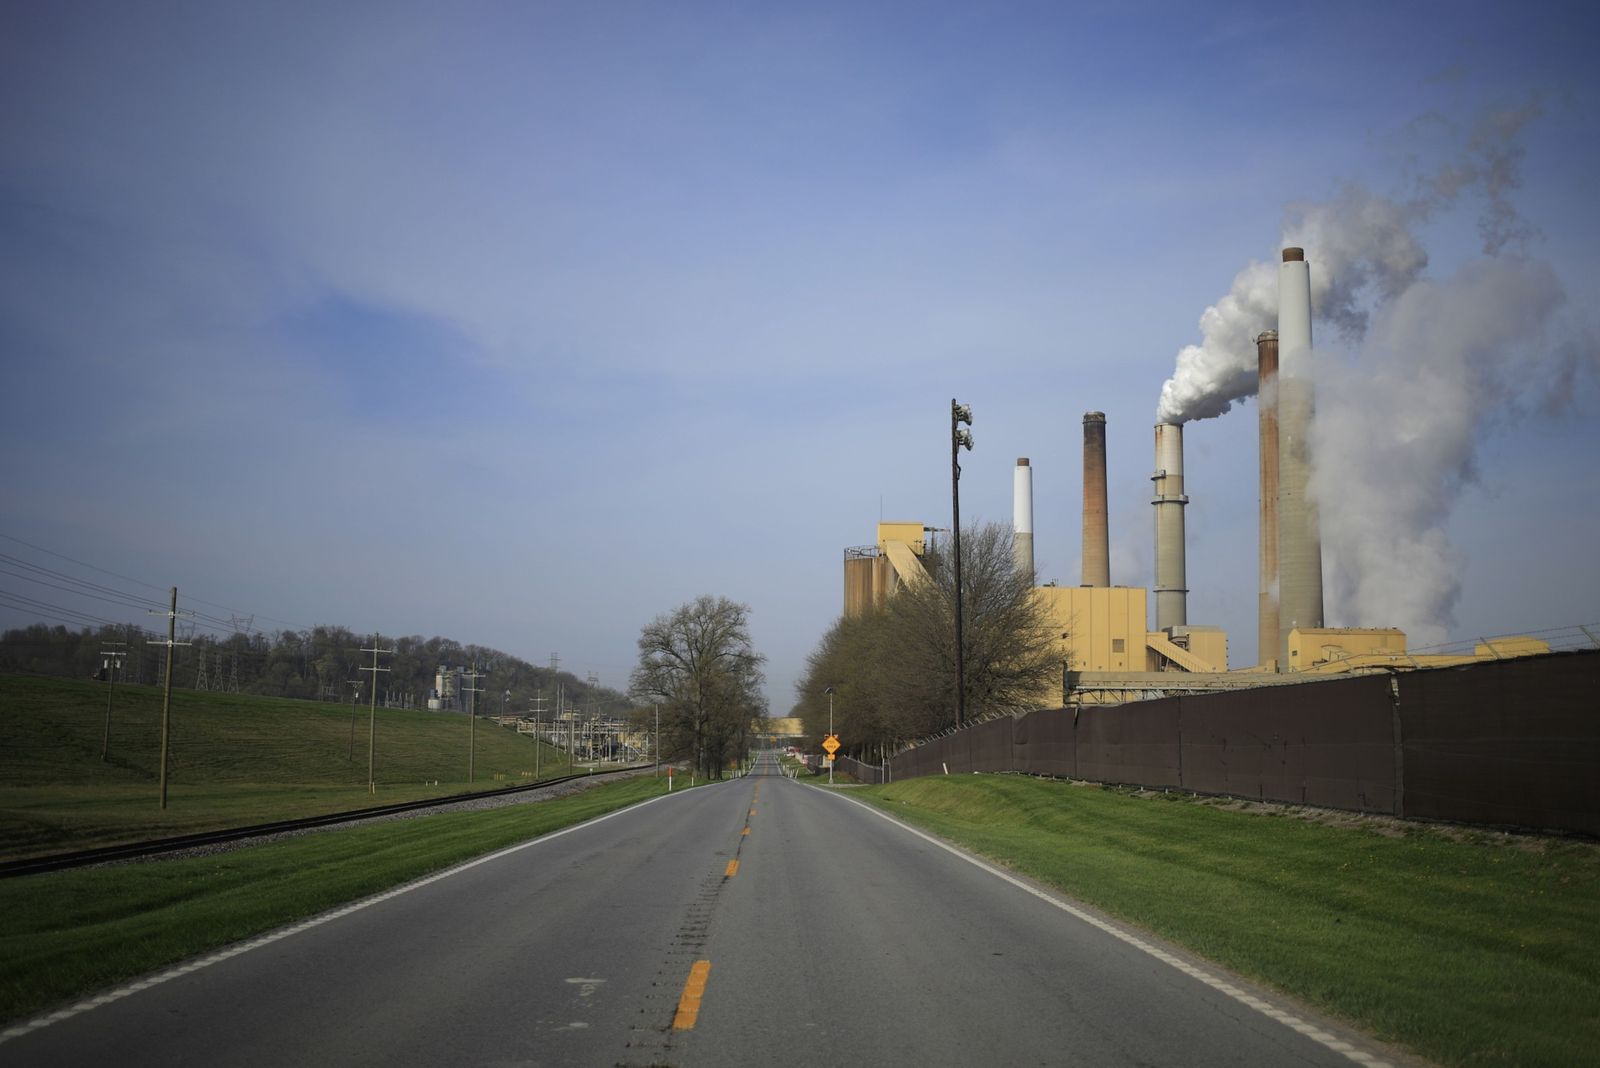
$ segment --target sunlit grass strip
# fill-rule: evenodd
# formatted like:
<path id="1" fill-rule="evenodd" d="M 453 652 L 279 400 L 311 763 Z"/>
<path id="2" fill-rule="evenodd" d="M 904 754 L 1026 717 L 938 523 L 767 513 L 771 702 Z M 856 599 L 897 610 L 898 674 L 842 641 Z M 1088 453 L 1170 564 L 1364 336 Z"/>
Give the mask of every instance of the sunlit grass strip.
<path id="1" fill-rule="evenodd" d="M 367 896 L 486 853 L 663 794 L 664 784 L 645 777 L 596 787 L 566 798 L 475 813 L 453 813 L 315 834 L 207 857 L 44 874 L 0 881 L 0 1019 L 14 1020 L 68 999 Z"/>
<path id="2" fill-rule="evenodd" d="M 1217 805 L 1132 797 L 1124 793 L 1019 776 L 929 777 L 851 792 L 895 814 L 1238 972 L 1288 992 L 1379 1037 L 1448 1064 L 1581 1064 L 1600 1044 L 1600 907 L 1600 846 L 1568 841 L 1528 842 L 1485 833 L 1454 838 L 1429 828 L 1397 833 L 1227 810 Z"/>

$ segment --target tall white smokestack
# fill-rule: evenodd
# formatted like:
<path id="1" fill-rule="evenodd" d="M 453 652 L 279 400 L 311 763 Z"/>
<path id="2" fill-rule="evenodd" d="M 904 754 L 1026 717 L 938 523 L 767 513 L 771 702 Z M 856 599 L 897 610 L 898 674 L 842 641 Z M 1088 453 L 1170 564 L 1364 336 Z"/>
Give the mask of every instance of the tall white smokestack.
<path id="1" fill-rule="evenodd" d="M 1032 471 L 1029 458 L 1023 457 L 1017 459 L 1014 471 L 1014 543 L 1015 565 L 1018 571 L 1031 577 L 1034 573 L 1033 530 L 1033 494 Z"/>
<path id="2" fill-rule="evenodd" d="M 1258 641 L 1257 662 L 1263 666 L 1278 664 L 1279 630 L 1278 602 L 1279 570 L 1278 559 L 1279 543 L 1278 497 L 1279 493 L 1278 368 L 1278 333 L 1268 330 L 1257 336 L 1258 359 L 1259 523 L 1258 557 L 1259 561 Z"/>
<path id="3" fill-rule="evenodd" d="M 1279 272 L 1278 377 L 1279 491 L 1279 593 L 1278 656 L 1280 672 L 1299 669 L 1288 657 L 1289 631 L 1295 628 L 1323 627 L 1324 612 L 1319 521 L 1316 506 L 1308 493 L 1311 465 L 1310 442 L 1313 402 L 1310 361 L 1312 344 L 1309 266 L 1300 247 L 1284 248 Z"/>
<path id="4" fill-rule="evenodd" d="M 1109 587 L 1108 519 L 1107 508 L 1105 416 L 1100 412 L 1086 412 L 1083 418 L 1082 555 L 1081 585 L 1092 587 Z"/>
<path id="5" fill-rule="evenodd" d="M 1186 625 L 1186 594 L 1184 512 L 1188 499 L 1184 492 L 1182 430 L 1181 424 L 1163 423 L 1155 426 L 1155 449 L 1156 469 L 1153 475 L 1156 529 L 1156 559 L 1155 582 L 1157 631 Z"/>

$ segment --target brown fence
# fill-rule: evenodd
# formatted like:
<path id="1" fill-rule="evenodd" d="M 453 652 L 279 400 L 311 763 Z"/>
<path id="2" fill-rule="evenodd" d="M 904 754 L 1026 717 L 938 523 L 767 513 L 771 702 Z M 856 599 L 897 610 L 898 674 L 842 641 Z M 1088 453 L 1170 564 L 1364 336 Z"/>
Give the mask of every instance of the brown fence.
<path id="1" fill-rule="evenodd" d="M 1045 710 L 985 722 L 899 753 L 884 767 L 840 758 L 844 767 L 863 782 L 879 782 L 929 774 L 1009 771 L 1427 818 L 1600 834 L 1600 651 L 1581 651 L 1447 668 L 1152 700 L 1113 707 Z"/>

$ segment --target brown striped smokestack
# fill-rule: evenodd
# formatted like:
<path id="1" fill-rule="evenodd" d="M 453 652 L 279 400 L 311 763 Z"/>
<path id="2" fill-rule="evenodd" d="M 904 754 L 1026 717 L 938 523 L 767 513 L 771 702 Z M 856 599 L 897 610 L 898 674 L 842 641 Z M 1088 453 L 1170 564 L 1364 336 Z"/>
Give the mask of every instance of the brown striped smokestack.
<path id="1" fill-rule="evenodd" d="M 1259 553 L 1258 662 L 1265 667 L 1276 663 L 1279 636 L 1278 593 L 1279 580 L 1278 561 L 1279 524 L 1278 519 L 1279 461 L 1278 409 L 1277 405 L 1278 335 L 1276 331 L 1265 331 L 1257 337 L 1258 357 L 1259 463 Z"/>
<path id="2" fill-rule="evenodd" d="M 1083 469 L 1082 562 L 1081 585 L 1092 587 L 1109 587 L 1108 517 L 1107 510 L 1105 416 L 1100 412 L 1086 412 L 1083 418 Z"/>

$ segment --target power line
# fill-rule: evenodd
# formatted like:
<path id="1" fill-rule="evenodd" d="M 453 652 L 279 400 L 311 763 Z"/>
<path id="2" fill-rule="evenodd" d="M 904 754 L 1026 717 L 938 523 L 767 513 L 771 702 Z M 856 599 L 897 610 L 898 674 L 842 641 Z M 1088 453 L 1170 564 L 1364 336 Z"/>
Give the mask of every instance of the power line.
<path id="1" fill-rule="evenodd" d="M 0 591 L 0 604 L 24 612 L 32 613 L 54 619 L 59 622 L 77 625 L 94 625 L 116 627 L 125 625 L 120 623 L 74 609 L 41 601 L 7 591 Z"/>
<path id="2" fill-rule="evenodd" d="M 71 577 L 52 572 L 47 569 L 32 568 L 23 561 L 15 561 L 20 565 L 31 570 L 62 579 L 75 585 L 63 585 L 33 575 L 14 571 L 0 565 L 0 573 L 79 596 L 135 608 L 148 608 L 159 603 L 149 599 L 126 594 L 90 583 L 79 582 Z M 11 563 L 11 559 L 0 554 L 0 558 Z"/>
<path id="3" fill-rule="evenodd" d="M 64 590 L 81 596 L 94 597 L 102 594 L 124 599 L 115 603 L 138 608 L 161 607 L 162 601 L 96 583 L 1 552 L 0 559 L 35 572 L 69 582 L 81 588 Z M 146 588 L 164 592 L 166 588 L 62 554 L 0 531 L 0 538 L 92 571 Z M 192 596 L 185 597 L 189 602 L 229 612 L 229 619 L 198 612 L 193 613 L 194 617 L 208 624 L 207 629 L 225 632 L 230 629 L 230 619 L 244 614 L 231 607 Z M 303 631 L 313 629 L 303 624 L 281 620 L 258 613 L 250 613 L 251 617 Z M 29 576 L 14 576 L 40 581 Z"/>
<path id="4" fill-rule="evenodd" d="M 0 537 L 5 539 L 46 554 L 110 576 L 155 590 L 162 592 L 165 588 L 107 570 L 44 548 L 7 534 L 0 532 Z"/>

